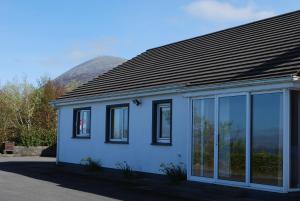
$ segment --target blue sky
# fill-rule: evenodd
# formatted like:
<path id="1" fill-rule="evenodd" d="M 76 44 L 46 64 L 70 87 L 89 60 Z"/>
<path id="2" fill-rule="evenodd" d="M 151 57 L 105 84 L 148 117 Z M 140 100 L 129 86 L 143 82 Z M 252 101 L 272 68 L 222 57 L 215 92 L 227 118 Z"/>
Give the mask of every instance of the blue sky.
<path id="1" fill-rule="evenodd" d="M 94 57 L 102 55 L 111 55 L 129 59 L 150 48 L 204 34 L 264 18 L 300 9 L 300 0 L 226 0 L 108 0 L 25 0 L 0 0 L 0 83 L 26 76 L 29 81 L 34 83 L 40 76 L 46 75 L 53 78 L 76 65 Z"/>

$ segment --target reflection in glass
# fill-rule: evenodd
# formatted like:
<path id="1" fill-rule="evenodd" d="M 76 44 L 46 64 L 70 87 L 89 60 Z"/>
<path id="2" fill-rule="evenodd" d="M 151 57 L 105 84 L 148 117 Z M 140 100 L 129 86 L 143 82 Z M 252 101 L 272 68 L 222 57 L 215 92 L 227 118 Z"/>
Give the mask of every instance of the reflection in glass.
<path id="1" fill-rule="evenodd" d="M 164 104 L 166 105 L 161 105 L 159 106 L 160 112 L 159 110 L 160 118 L 160 130 L 159 134 L 160 134 L 159 138 L 170 138 L 171 134 L 171 119 L 170 115 L 171 113 L 170 108 L 170 104 Z"/>
<path id="2" fill-rule="evenodd" d="M 219 99 L 219 122 L 218 126 L 219 130 L 219 150 L 218 157 L 219 155 L 218 166 L 218 173 L 219 179 L 229 180 L 236 181 L 245 181 L 245 153 L 246 119 L 246 96 L 241 96 L 223 97 Z"/>
<path id="3" fill-rule="evenodd" d="M 193 101 L 193 135 L 192 140 L 193 144 L 192 151 L 192 175 L 196 176 L 207 177 L 213 177 L 214 165 L 214 99 L 207 99 L 197 100 Z"/>
<path id="4" fill-rule="evenodd" d="M 82 111 L 80 115 L 81 115 L 80 133 L 85 134 L 91 133 L 90 132 L 90 127 L 89 129 L 90 125 L 90 112 L 89 110 L 85 110 L 83 111 Z"/>
<path id="5" fill-rule="evenodd" d="M 77 136 L 84 135 L 86 135 L 85 136 L 90 134 L 91 120 L 90 121 L 91 114 L 90 110 L 78 110 L 76 113 L 76 134 Z"/>
<path id="6" fill-rule="evenodd" d="M 111 133 L 111 139 L 117 139 L 121 140 L 123 139 L 127 139 L 128 135 L 128 108 L 126 107 L 121 107 L 119 108 L 112 108 L 111 111 L 112 120 L 111 125 L 112 132 Z"/>
<path id="7" fill-rule="evenodd" d="M 251 148 L 251 182 L 254 183 L 279 186 L 282 186 L 282 145 L 283 129 L 282 116 L 283 112 L 282 99 L 282 93 L 271 93 L 269 94 L 262 94 L 252 95 L 252 125 Z"/>

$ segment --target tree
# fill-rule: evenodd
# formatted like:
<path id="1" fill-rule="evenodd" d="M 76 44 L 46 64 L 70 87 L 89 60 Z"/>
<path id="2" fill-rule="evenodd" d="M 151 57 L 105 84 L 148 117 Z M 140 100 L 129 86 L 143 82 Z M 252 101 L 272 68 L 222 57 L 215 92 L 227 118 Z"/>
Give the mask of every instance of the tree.
<path id="1" fill-rule="evenodd" d="M 17 144 L 29 146 L 46 145 L 51 145 L 55 143 L 57 122 L 57 117 L 56 110 L 48 103 L 64 94 L 65 90 L 65 87 L 61 85 L 53 83 L 49 78 L 41 78 L 37 86 L 28 83 L 26 79 L 24 79 L 20 82 L 17 81 L 9 82 L 0 88 L 0 142 L 9 141 L 15 141 Z"/>

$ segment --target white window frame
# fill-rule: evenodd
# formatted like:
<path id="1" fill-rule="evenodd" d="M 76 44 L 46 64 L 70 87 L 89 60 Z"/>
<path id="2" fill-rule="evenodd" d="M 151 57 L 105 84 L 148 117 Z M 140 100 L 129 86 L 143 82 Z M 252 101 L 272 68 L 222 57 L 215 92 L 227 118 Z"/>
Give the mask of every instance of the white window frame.
<path id="1" fill-rule="evenodd" d="M 161 122 L 161 114 L 160 109 L 163 108 L 169 108 L 171 114 L 172 114 L 171 109 L 171 103 L 158 103 L 156 107 L 156 116 L 157 114 L 156 122 L 157 120 L 156 125 L 156 139 L 158 143 L 170 143 L 171 139 L 171 130 L 172 122 L 170 122 L 170 136 L 168 137 L 160 137 L 161 135 L 161 131 L 162 127 Z"/>
<path id="2" fill-rule="evenodd" d="M 289 89 L 278 89 L 272 90 L 260 90 L 259 91 L 251 90 L 243 92 L 220 94 L 199 96 L 193 97 L 189 97 L 189 123 L 188 148 L 187 171 L 188 179 L 194 181 L 198 181 L 208 183 L 212 183 L 224 185 L 241 187 L 262 190 L 278 192 L 287 192 L 292 190 L 289 187 L 289 178 L 290 158 L 289 154 L 290 144 L 290 138 L 289 111 L 290 105 L 289 101 L 290 97 Z M 250 157 L 251 151 L 250 141 L 251 137 L 251 95 L 257 94 L 276 93 L 282 92 L 283 102 L 283 168 L 283 183 L 282 187 L 267 185 L 259 184 L 255 184 L 250 182 L 250 173 L 251 161 Z M 246 153 L 245 165 L 246 170 L 245 175 L 245 182 L 230 181 L 218 179 L 218 134 L 219 98 L 223 97 L 232 96 L 237 96 L 240 95 L 246 95 Z M 205 99 L 208 98 L 215 98 L 215 123 L 214 144 L 215 142 L 214 151 L 214 177 L 210 178 L 194 176 L 191 175 L 192 161 L 192 134 L 193 130 L 192 119 L 193 100 L 201 99 Z M 296 190 L 292 189 L 294 191 Z"/>
<path id="3" fill-rule="evenodd" d="M 114 106 L 110 107 L 110 109 L 109 114 L 110 112 L 109 119 L 109 141 L 112 142 L 128 142 L 129 128 L 129 106 Z M 113 122 L 111 122 L 115 119 L 112 119 L 112 114 L 114 109 L 121 109 L 123 110 L 122 114 L 123 112 L 123 126 L 124 124 L 124 120 L 125 122 L 124 115 L 124 109 L 127 109 L 127 115 L 128 115 L 127 119 L 128 123 L 127 121 L 128 132 L 127 137 L 124 137 L 124 127 L 123 129 L 121 138 L 117 139 L 118 138 L 112 138 L 112 132 L 113 134 L 112 126 Z"/>
<path id="4" fill-rule="evenodd" d="M 76 113 L 74 114 L 75 116 L 75 122 L 72 123 L 75 123 L 75 134 L 74 132 L 73 137 L 77 138 L 84 137 L 90 137 L 91 135 L 91 108 L 87 109 L 84 108 L 80 109 L 82 108 L 77 108 L 75 109 Z M 88 121 L 89 127 L 89 132 L 84 133 L 80 131 L 80 127 L 79 130 L 77 128 L 81 126 L 79 125 L 78 127 L 77 123 L 81 124 L 80 123 L 80 119 L 82 118 L 84 112 L 87 112 L 89 115 L 89 123 Z M 78 118 L 78 112 L 79 114 L 79 121 Z"/>
<path id="5" fill-rule="evenodd" d="M 215 104 L 217 103 L 216 101 L 216 97 L 214 96 L 205 96 L 203 97 L 195 98 L 190 100 L 189 103 L 190 112 L 191 132 L 191 138 L 189 142 L 191 143 L 191 146 L 188 152 L 189 153 L 191 153 L 191 155 L 192 156 L 188 157 L 190 161 L 191 167 L 187 169 L 187 174 L 192 176 L 193 177 L 201 178 L 209 183 L 213 183 L 215 180 L 215 176 L 216 160 L 215 162 L 216 153 L 215 146 L 217 145 L 214 145 L 214 173 L 213 177 L 203 177 L 193 176 L 192 173 L 192 167 L 193 155 L 192 157 L 193 145 L 192 139 L 193 131 L 193 104 L 195 100 L 199 100 L 212 99 L 214 100 L 214 142 L 215 144 L 216 136 L 216 126 L 218 127 L 216 124 L 216 120 L 218 120 L 218 118 L 216 118 L 217 111 L 216 108 L 217 108 Z"/>
<path id="6" fill-rule="evenodd" d="M 173 103 L 172 99 L 161 99 L 159 100 L 153 100 L 152 103 L 152 141 L 151 145 L 155 145 L 172 146 L 172 140 L 173 114 Z M 170 116 L 171 120 L 170 125 L 170 137 L 160 137 L 160 131 L 161 127 L 160 118 L 160 108 L 162 107 L 169 107 L 170 111 Z"/>

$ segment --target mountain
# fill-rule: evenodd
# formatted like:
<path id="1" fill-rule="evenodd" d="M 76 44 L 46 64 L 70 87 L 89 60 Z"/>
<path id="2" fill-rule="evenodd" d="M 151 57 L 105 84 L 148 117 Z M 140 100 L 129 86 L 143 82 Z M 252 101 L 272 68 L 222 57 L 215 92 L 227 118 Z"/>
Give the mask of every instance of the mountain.
<path id="1" fill-rule="evenodd" d="M 76 83 L 81 84 L 85 83 L 115 67 L 121 64 L 126 61 L 125 59 L 117 57 L 109 56 L 99 56 L 76 66 L 54 79 L 54 82 L 59 83 L 65 85 L 67 85 L 71 83 Z"/>

